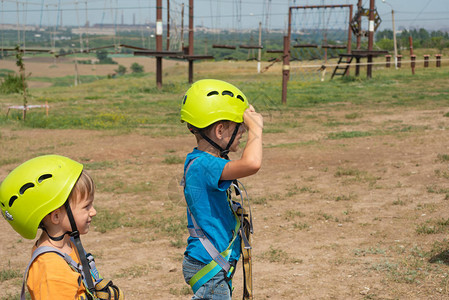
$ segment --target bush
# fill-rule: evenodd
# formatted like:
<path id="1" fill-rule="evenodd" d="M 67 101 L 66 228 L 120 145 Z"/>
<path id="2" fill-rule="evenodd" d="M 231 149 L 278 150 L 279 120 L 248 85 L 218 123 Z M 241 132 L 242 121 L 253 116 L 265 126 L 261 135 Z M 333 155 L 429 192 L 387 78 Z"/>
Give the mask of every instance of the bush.
<path id="1" fill-rule="evenodd" d="M 117 74 L 122 75 L 123 75 L 127 72 L 127 68 L 125 66 L 121 65 L 120 66 L 119 64 L 118 69 L 114 70 Z"/>
<path id="2" fill-rule="evenodd" d="M 22 84 L 22 80 L 20 76 L 15 74 L 9 74 L 1 81 L 0 86 L 0 93 L 4 94 L 19 93 L 21 92 L 23 88 Z"/>
<path id="3" fill-rule="evenodd" d="M 130 68 L 131 68 L 132 73 L 143 73 L 144 71 L 144 67 L 141 65 L 137 63 L 133 63 Z"/>

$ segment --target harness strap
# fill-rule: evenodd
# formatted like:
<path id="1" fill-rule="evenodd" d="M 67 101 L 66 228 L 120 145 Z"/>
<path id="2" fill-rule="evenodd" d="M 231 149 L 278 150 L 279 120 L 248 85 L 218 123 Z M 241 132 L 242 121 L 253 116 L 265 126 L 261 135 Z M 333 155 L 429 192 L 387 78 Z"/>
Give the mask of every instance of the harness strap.
<path id="1" fill-rule="evenodd" d="M 89 264 L 86 257 L 85 252 L 80 239 L 80 235 L 77 229 L 76 223 L 71 210 L 70 205 L 68 199 L 64 204 L 69 220 L 71 224 L 72 232 L 70 235 L 73 239 L 74 244 L 77 250 L 82 267 L 82 270 L 89 270 Z M 95 287 L 91 276 L 87 276 L 82 272 L 81 274 L 86 283 L 86 289 L 90 295 L 94 295 L 95 291 Z"/>
<path id="2" fill-rule="evenodd" d="M 64 253 L 57 249 L 49 246 L 42 246 L 33 251 L 32 257 L 26 268 L 23 279 L 21 294 L 21 300 L 25 300 L 25 295 L 26 291 L 25 287 L 28 276 L 29 269 L 36 258 L 40 255 L 46 253 L 51 252 L 55 253 L 59 255 L 75 270 L 80 273 L 82 272 L 82 267 L 73 260 L 68 254 Z"/>
<path id="3" fill-rule="evenodd" d="M 220 253 L 210 241 L 197 223 L 188 206 L 187 209 L 192 221 L 194 228 L 188 228 L 191 237 L 198 238 L 203 246 L 211 257 L 212 261 L 195 274 L 190 280 L 189 283 L 194 293 L 203 285 L 223 269 L 227 273 L 228 283 L 232 287 L 231 279 L 235 269 L 235 265 L 233 266 L 229 263 L 229 259 L 232 253 L 232 246 L 237 238 L 240 227 L 240 221 L 233 208 L 228 196 L 228 201 L 231 209 L 236 219 L 236 225 L 234 231 L 233 237 L 226 250 Z M 186 183 L 186 175 L 191 165 L 196 158 L 195 158 L 190 161 L 186 167 L 181 184 L 185 189 Z"/>
<path id="4" fill-rule="evenodd" d="M 89 253 L 82 252 L 89 263 L 90 273 L 95 281 L 95 291 L 91 294 L 86 294 L 87 299 L 112 300 L 125 300 L 124 295 L 121 289 L 115 285 L 114 285 L 112 281 L 105 281 L 100 275 L 96 267 L 95 261 L 92 255 Z M 32 257 L 25 271 L 22 285 L 21 300 L 25 300 L 26 287 L 25 289 L 29 269 L 36 258 L 45 253 L 52 252 L 61 256 L 69 265 L 73 270 L 81 274 L 83 278 L 83 283 L 86 284 L 85 277 L 91 277 L 89 276 L 84 276 L 83 267 L 77 263 L 67 254 L 55 248 L 48 246 L 42 246 L 33 251 Z M 73 243 L 75 241 L 71 239 Z"/>
<path id="5" fill-rule="evenodd" d="M 190 233 L 191 237 L 198 238 L 203 246 L 211 257 L 217 264 L 221 266 L 221 268 L 228 272 L 230 268 L 231 267 L 229 263 L 218 251 L 215 247 L 210 241 L 196 222 L 194 217 L 189 208 L 187 208 L 191 218 L 194 228 L 188 228 Z"/>

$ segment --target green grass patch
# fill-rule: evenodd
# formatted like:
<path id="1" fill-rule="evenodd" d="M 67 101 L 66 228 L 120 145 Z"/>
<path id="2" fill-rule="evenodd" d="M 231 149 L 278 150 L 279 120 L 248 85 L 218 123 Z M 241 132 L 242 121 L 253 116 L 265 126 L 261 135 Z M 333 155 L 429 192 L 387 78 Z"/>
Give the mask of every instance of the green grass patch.
<path id="1" fill-rule="evenodd" d="M 337 139 L 354 138 L 372 136 L 376 134 L 373 132 L 353 131 L 344 131 L 342 132 L 337 132 L 329 133 L 328 136 L 329 139 Z"/>
<path id="2" fill-rule="evenodd" d="M 184 163 L 184 159 L 181 158 L 177 156 L 172 155 L 168 155 L 162 162 L 165 164 L 180 164 Z"/>
<path id="3" fill-rule="evenodd" d="M 0 270 L 0 282 L 3 282 L 11 279 L 18 278 L 22 277 L 24 275 L 18 270 L 10 269 L 6 269 L 4 270 Z"/>
<path id="4" fill-rule="evenodd" d="M 107 232 L 115 229 L 124 226 L 123 218 L 124 219 L 125 218 L 125 214 L 124 213 L 116 212 L 111 211 L 107 209 L 101 209 L 97 208 L 97 214 L 93 219 L 92 223 L 94 227 L 95 230 L 101 233 L 105 233 Z"/>
<path id="5" fill-rule="evenodd" d="M 99 161 L 95 162 L 88 162 L 84 163 L 85 168 L 88 170 L 104 170 L 108 169 L 113 168 L 117 165 L 116 164 L 115 162 L 107 161 Z"/>
<path id="6" fill-rule="evenodd" d="M 434 234 L 441 233 L 445 233 L 449 231 L 449 217 L 448 219 L 430 220 L 429 220 L 422 224 L 417 225 L 416 228 L 416 233 L 420 235 Z"/>
<path id="7" fill-rule="evenodd" d="M 64 77 L 32 77 L 32 81 L 44 82 L 51 83 L 53 87 L 70 87 L 75 86 L 75 76 L 66 76 Z M 79 83 L 82 84 L 90 83 L 98 80 L 106 78 L 106 76 L 83 75 L 82 75 L 78 77 Z"/>

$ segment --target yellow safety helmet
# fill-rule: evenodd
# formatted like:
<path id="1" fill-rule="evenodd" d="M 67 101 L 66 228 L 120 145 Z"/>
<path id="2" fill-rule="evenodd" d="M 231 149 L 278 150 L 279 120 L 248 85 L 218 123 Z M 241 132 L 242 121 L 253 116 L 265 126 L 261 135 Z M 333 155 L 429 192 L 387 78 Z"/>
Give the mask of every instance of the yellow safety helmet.
<path id="1" fill-rule="evenodd" d="M 2 214 L 15 231 L 25 238 L 30 239 L 34 239 L 36 235 L 39 224 L 46 215 L 63 205 L 67 200 L 83 169 L 83 165 L 66 157 L 57 155 L 47 155 L 37 157 L 27 161 L 16 168 L 4 179 L 0 186 L 0 206 Z"/>
<path id="2" fill-rule="evenodd" d="M 183 99 L 181 111 L 181 120 L 190 124 L 198 128 L 204 128 L 218 121 L 227 120 L 239 123 L 243 123 L 243 113 L 249 106 L 247 98 L 238 88 L 231 84 L 224 81 L 212 79 L 204 79 L 196 82 L 188 89 Z"/>

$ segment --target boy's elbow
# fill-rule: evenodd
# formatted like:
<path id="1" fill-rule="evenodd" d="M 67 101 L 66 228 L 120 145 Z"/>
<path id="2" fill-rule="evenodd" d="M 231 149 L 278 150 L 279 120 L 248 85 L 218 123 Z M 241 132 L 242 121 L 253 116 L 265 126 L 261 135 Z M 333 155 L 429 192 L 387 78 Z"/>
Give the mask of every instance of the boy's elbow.
<path id="1" fill-rule="evenodd" d="M 261 166 L 261 161 L 255 160 L 254 160 L 250 162 L 248 166 L 248 170 L 251 174 L 255 174 L 256 173 L 260 170 Z"/>

